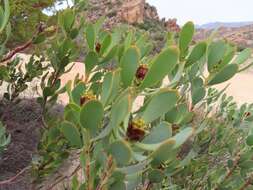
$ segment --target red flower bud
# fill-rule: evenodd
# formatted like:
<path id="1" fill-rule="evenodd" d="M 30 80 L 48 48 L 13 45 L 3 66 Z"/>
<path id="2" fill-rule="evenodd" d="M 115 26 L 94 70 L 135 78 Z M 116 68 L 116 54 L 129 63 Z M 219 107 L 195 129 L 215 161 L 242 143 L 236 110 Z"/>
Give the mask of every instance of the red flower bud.
<path id="1" fill-rule="evenodd" d="M 141 120 L 136 120 L 138 121 L 133 121 L 129 122 L 127 132 L 127 134 L 126 134 L 129 140 L 134 141 L 140 141 L 144 138 L 145 134 L 146 134 L 144 129 L 143 129 L 145 126 L 144 122 Z"/>
<path id="2" fill-rule="evenodd" d="M 100 53 L 101 48 L 101 44 L 100 43 L 96 43 L 96 47 L 95 48 L 97 53 Z"/>
<path id="3" fill-rule="evenodd" d="M 145 77 L 148 71 L 148 67 L 145 65 L 140 65 L 138 69 L 137 70 L 136 74 L 136 78 L 140 80 L 144 80 Z"/>
<path id="4" fill-rule="evenodd" d="M 80 105 L 82 106 L 86 103 L 91 100 L 95 100 L 96 98 L 96 96 L 91 92 L 87 92 L 87 93 L 83 95 L 80 99 Z"/>
<path id="5" fill-rule="evenodd" d="M 245 117 L 247 117 L 251 116 L 251 113 L 250 112 L 246 112 L 245 115 Z"/>

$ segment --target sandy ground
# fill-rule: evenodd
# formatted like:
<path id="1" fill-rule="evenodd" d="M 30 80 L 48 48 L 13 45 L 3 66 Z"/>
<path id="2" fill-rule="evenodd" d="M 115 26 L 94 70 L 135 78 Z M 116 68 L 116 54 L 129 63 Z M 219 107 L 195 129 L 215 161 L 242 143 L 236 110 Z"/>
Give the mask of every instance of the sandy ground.
<path id="1" fill-rule="evenodd" d="M 230 84 L 226 91 L 227 94 L 233 96 L 235 101 L 239 104 L 248 103 L 253 103 L 253 72 L 243 72 L 245 73 L 240 73 L 235 76 L 230 80 L 228 81 L 223 84 L 215 86 L 219 89 L 223 89 L 227 84 Z"/>
<path id="2" fill-rule="evenodd" d="M 226 91 L 227 94 L 234 97 L 234 99 L 238 104 L 249 103 L 253 103 L 253 69 L 250 70 L 242 73 L 238 74 L 232 78 L 232 79 L 225 83 L 220 85 L 217 85 L 216 88 L 221 89 L 222 89 L 228 84 L 230 84 Z M 62 80 L 62 85 L 66 84 L 69 80 L 73 80 L 78 73 L 79 73 L 80 77 L 84 75 L 85 69 L 83 63 L 79 63 L 77 62 L 69 73 L 67 73 L 61 78 Z M 24 97 L 28 98 L 36 96 L 36 92 L 32 89 L 35 89 L 37 84 L 36 85 L 36 80 L 32 85 L 31 89 L 23 94 Z M 59 102 L 64 104 L 68 103 L 68 95 L 64 94 L 59 96 Z M 25 63 L 28 59 L 27 55 L 22 54 L 24 55 L 20 55 Z M 0 94 L 3 93 L 2 87 L 0 93 Z M 135 103 L 139 104 L 139 101 Z"/>

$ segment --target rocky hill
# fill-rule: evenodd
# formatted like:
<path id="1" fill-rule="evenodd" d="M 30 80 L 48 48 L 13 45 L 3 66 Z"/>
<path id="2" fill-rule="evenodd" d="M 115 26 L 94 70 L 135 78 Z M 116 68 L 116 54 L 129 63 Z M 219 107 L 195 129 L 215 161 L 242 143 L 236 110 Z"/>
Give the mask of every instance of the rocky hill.
<path id="1" fill-rule="evenodd" d="M 202 29 L 215 29 L 219 27 L 234 28 L 242 27 L 253 24 L 253 22 L 210 22 L 212 23 L 208 23 L 201 25 L 197 25 L 197 28 Z"/>
<path id="2" fill-rule="evenodd" d="M 141 26 L 151 22 L 158 24 L 163 27 L 167 30 L 179 31 L 180 27 L 177 24 L 175 19 L 160 19 L 158 15 L 157 11 L 155 7 L 150 5 L 144 0 L 89 0 L 89 6 L 87 14 L 88 18 L 92 21 L 96 20 L 102 16 L 106 16 L 105 26 L 110 27 L 119 23 L 125 23 L 139 25 Z"/>
<path id="3" fill-rule="evenodd" d="M 248 47 L 253 48 L 253 24 L 250 25 L 238 27 L 220 27 L 217 31 L 216 38 L 223 39 L 230 41 L 230 42 L 235 44 L 241 49 Z M 199 29 L 195 37 L 195 40 L 202 40 L 207 38 L 214 30 L 215 29 Z"/>
<path id="4" fill-rule="evenodd" d="M 89 0 L 89 6 L 86 13 L 89 20 L 94 21 L 103 16 L 106 18 L 104 25 L 107 28 L 111 28 L 111 27 L 121 23 L 126 23 L 131 24 L 142 29 L 152 31 L 152 34 L 158 41 L 162 39 L 164 32 L 168 31 L 179 32 L 180 28 L 178 24 L 176 19 L 171 19 L 159 18 L 159 16 L 156 7 L 150 5 L 144 0 Z M 217 32 L 217 38 L 221 39 L 225 39 L 237 45 L 241 49 L 248 47 L 253 47 L 253 24 L 245 25 L 246 23 L 243 24 L 237 23 L 235 28 L 231 23 L 219 28 Z M 214 31 L 214 27 L 205 27 L 207 28 L 198 29 L 195 38 L 196 42 L 197 41 L 203 40 L 209 37 L 212 32 Z"/>

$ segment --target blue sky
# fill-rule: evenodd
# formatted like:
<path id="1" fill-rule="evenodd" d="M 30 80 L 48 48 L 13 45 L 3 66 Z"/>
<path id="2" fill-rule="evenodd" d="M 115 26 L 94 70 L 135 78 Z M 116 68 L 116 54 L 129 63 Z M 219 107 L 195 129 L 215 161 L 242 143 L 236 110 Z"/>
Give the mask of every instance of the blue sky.
<path id="1" fill-rule="evenodd" d="M 155 5 L 157 7 L 160 17 L 173 18 L 177 18 L 180 25 L 190 20 L 197 24 L 203 24 L 209 22 L 217 22 L 215 21 L 228 22 L 249 21 L 253 21 L 253 0 L 147 0 L 151 5 Z"/>

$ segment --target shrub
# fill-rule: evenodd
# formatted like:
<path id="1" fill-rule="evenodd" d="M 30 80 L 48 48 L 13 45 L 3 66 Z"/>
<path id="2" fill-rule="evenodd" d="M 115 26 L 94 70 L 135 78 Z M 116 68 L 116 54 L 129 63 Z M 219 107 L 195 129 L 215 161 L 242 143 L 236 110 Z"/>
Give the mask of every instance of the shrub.
<path id="1" fill-rule="evenodd" d="M 135 35 L 134 30 L 121 34 L 117 30 L 111 33 L 104 32 L 98 23 L 86 25 L 85 34 L 88 49 L 85 61 L 85 80 L 77 79 L 65 87 L 69 95 L 70 102 L 64 109 L 64 120 L 48 131 L 54 138 L 46 145 L 50 146 L 58 135 L 62 139 L 61 133 L 68 144 L 68 148 L 80 151 L 80 162 L 85 178 L 78 181 L 76 177 L 73 178 L 73 189 L 80 189 L 159 189 L 167 187 L 171 188 L 175 186 L 174 181 L 179 182 L 178 186 L 183 188 L 182 181 L 175 180 L 187 174 L 187 167 L 195 157 L 202 159 L 201 152 L 194 152 L 195 144 L 202 144 L 198 140 L 203 135 L 212 135 L 208 130 L 222 129 L 222 124 L 217 126 L 214 122 L 209 122 L 209 118 L 201 117 L 196 121 L 195 112 L 201 108 L 204 115 L 209 113 L 208 108 L 214 98 L 218 98 L 219 94 L 207 97 L 207 92 L 214 85 L 222 83 L 232 78 L 240 70 L 241 64 L 250 56 L 243 52 L 234 60 L 235 49 L 224 41 L 206 42 L 200 42 L 190 48 L 194 30 L 194 25 L 190 22 L 183 27 L 179 37 L 178 45 L 169 38 L 168 42 L 160 53 L 153 57 L 149 55 L 150 49 L 144 35 Z M 144 104 L 133 110 L 134 102 L 140 98 L 144 97 Z M 215 178 L 211 183 L 212 187 L 220 187 Z M 204 69 L 207 65 L 208 76 L 204 78 Z M 169 79 L 168 84 L 163 84 L 163 79 Z M 54 166 L 52 163 L 49 167 L 53 170 Z M 229 183 L 223 187 L 232 187 Z M 68 19 L 63 20 L 68 23 Z"/>
<path id="2" fill-rule="evenodd" d="M 77 174 L 72 180 L 71 189 L 99 190 L 106 189 L 179 189 L 245 189 L 251 186 L 252 168 L 252 131 L 250 127 L 240 128 L 243 124 L 250 124 L 251 106 L 244 105 L 239 109 L 224 95 L 224 91 L 218 92 L 213 90 L 213 86 L 227 81 L 250 66 L 242 64 L 251 56 L 251 49 L 246 49 L 235 56 L 236 49 L 224 41 L 205 41 L 192 45 L 192 40 L 195 28 L 192 22 L 188 22 L 183 27 L 177 40 L 171 34 L 167 35 L 167 42 L 159 53 L 155 55 L 151 55 L 152 47 L 146 35 L 134 30 L 114 29 L 110 32 L 102 29 L 103 19 L 93 23 L 80 22 L 76 25 L 77 8 L 73 7 L 64 11 L 59 14 L 59 27 L 55 36 L 51 40 L 45 59 L 53 70 L 43 74 L 41 82 L 42 96 L 37 99 L 42 106 L 44 117 L 57 100 L 59 94 L 67 92 L 69 96 L 69 104 L 65 106 L 63 118 L 48 118 L 42 140 L 39 146 L 40 157 L 33 165 L 34 173 L 39 180 L 56 170 L 72 151 L 78 152 L 80 157 L 80 164 L 75 171 L 81 168 L 84 178 L 78 179 Z M 84 30 L 85 39 L 85 79 L 77 77 L 62 88 L 60 77 L 68 71 L 67 67 L 79 54 L 76 43 L 78 34 Z M 45 33 L 41 32 L 31 41 L 34 43 L 45 39 Z M 211 112 L 219 100 L 217 118 L 210 118 Z M 143 100 L 139 107 L 135 107 L 135 101 Z M 42 76 L 40 71 L 31 77 Z"/>

